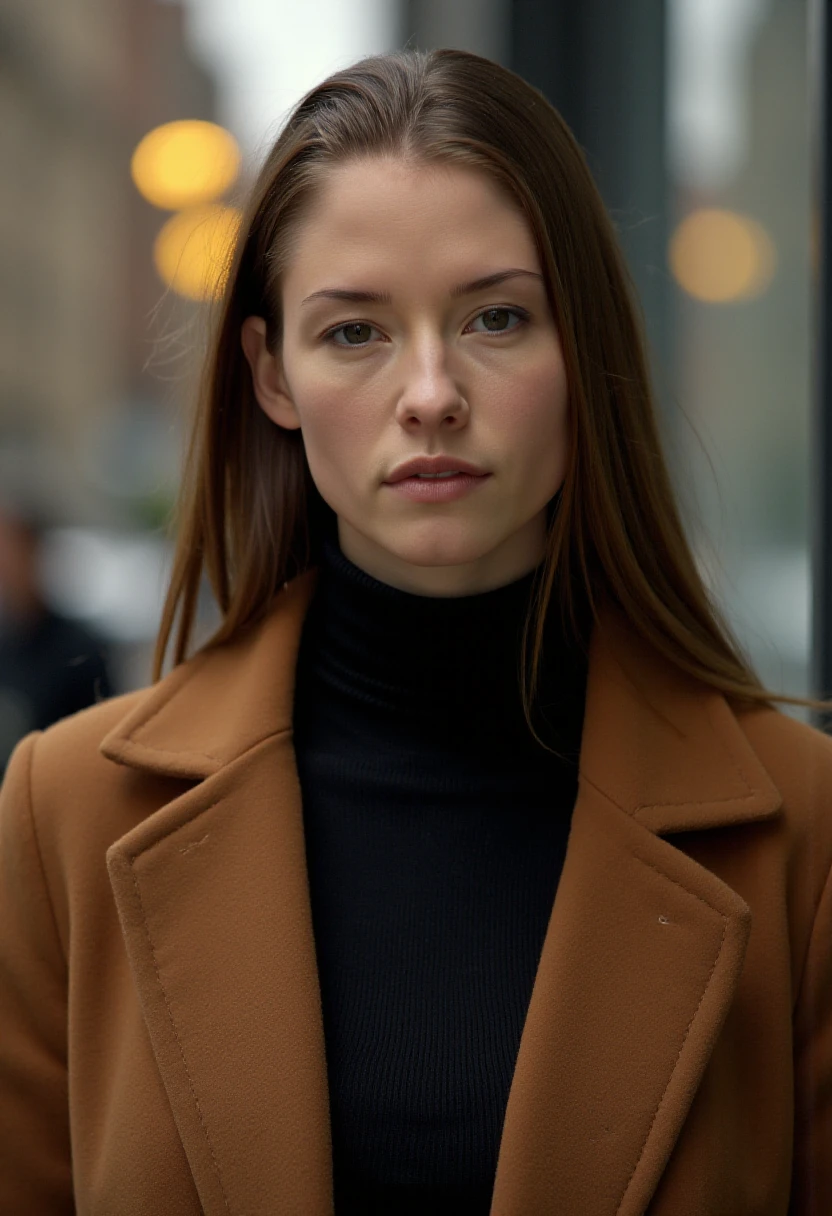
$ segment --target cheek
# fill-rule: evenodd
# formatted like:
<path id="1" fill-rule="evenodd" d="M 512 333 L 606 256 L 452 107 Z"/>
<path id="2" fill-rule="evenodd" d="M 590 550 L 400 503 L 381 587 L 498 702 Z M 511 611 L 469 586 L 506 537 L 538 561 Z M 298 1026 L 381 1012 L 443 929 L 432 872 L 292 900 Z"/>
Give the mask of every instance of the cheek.
<path id="1" fill-rule="evenodd" d="M 292 387 L 293 396 L 300 416 L 305 450 L 313 478 L 323 483 L 346 482 L 360 469 L 359 459 L 365 463 L 376 439 L 372 411 L 360 393 L 353 392 L 343 383 L 328 383 L 321 377 L 298 377 Z"/>
<path id="2" fill-rule="evenodd" d="M 536 366 L 527 366 L 518 377 L 514 407 L 511 412 L 515 434 L 522 435 L 527 457 L 535 469 L 544 469 L 554 464 L 558 469 L 562 469 L 566 456 L 568 433 L 568 393 L 563 362 L 549 359 Z M 543 452 L 551 454 L 551 460 L 541 461 Z"/>

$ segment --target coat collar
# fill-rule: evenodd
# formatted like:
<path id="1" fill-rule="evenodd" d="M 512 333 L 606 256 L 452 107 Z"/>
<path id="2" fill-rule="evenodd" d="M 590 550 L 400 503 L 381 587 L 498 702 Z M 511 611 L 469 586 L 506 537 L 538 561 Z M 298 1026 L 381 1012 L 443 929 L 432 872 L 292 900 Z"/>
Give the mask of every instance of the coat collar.
<path id="1" fill-rule="evenodd" d="M 580 760 L 581 775 L 616 805 L 657 834 L 734 824 L 769 817 L 779 809 L 780 796 L 723 697 L 681 676 L 658 657 L 613 610 L 608 610 L 595 630 L 591 644 L 584 731 Z M 160 775 L 198 780 L 209 777 L 265 739 L 291 729 L 296 662 L 303 620 L 318 578 L 314 568 L 286 585 L 269 616 L 234 644 L 203 653 L 172 671 L 105 737 L 100 750 L 111 760 Z"/>
<path id="2" fill-rule="evenodd" d="M 642 644 L 620 618 L 608 612 L 592 636 L 579 785 L 567 853 L 524 1027 L 500 1147 L 491 1216 L 523 1216 L 536 1211 L 579 1211 L 585 1216 L 639 1216 L 652 1200 L 734 996 L 750 930 L 750 908 L 729 886 L 662 835 L 772 818 L 781 798 L 725 701 L 679 676 Z M 103 754 L 124 765 L 197 783 L 136 825 L 108 849 L 107 863 L 124 939 L 153 1051 L 205 1213 L 273 1212 L 276 1195 L 286 1216 L 332 1216 L 329 1115 L 323 1030 L 304 852 L 301 799 L 291 735 L 295 664 L 303 620 L 317 577 L 312 570 L 285 587 L 269 617 L 243 640 L 190 660 L 153 688 L 102 743 Z"/>
<path id="3" fill-rule="evenodd" d="M 317 569 L 312 569 L 284 586 L 271 613 L 232 644 L 200 653 L 150 688 L 138 704 L 104 739 L 100 749 L 109 760 L 160 775 L 199 781 L 209 777 L 265 739 L 290 729 L 292 722 L 296 663 L 303 621 L 317 582 Z"/>

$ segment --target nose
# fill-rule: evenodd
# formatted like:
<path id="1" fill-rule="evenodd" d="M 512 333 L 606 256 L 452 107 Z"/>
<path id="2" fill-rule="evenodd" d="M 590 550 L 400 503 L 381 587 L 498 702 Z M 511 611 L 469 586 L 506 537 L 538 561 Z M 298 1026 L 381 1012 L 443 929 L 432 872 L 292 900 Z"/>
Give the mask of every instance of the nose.
<path id="1" fill-rule="evenodd" d="M 463 425 L 467 419 L 469 407 L 460 385 L 448 367 L 447 353 L 441 341 L 432 340 L 415 352 L 405 368 L 405 381 L 397 404 L 396 415 L 401 425 L 410 429 L 446 427 Z"/>

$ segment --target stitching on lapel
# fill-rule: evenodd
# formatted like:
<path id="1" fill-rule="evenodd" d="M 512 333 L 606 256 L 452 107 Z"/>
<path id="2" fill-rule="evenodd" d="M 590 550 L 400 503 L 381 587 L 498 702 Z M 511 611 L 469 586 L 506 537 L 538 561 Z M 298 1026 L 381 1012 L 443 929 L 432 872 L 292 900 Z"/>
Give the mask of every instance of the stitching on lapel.
<path id="1" fill-rule="evenodd" d="M 141 893 L 134 866 L 135 859 L 132 855 L 129 859 L 136 897 L 141 911 L 142 921 L 150 950 L 157 982 L 163 997 L 171 1026 L 187 1077 L 189 1086 L 208 1147 L 226 1209 L 230 1213 L 231 1209 L 214 1149 L 201 1109 L 168 997 L 160 973 L 152 937 L 146 917 Z"/>
<path id="2" fill-rule="evenodd" d="M 629 1193 L 631 1185 L 646 1151 L 654 1125 L 660 1113 L 692 1028 L 710 987 L 725 945 L 729 921 L 727 917 L 701 896 L 634 854 L 635 859 L 661 876 L 664 880 L 672 883 L 720 916 L 723 922 L 722 934 L 718 950 L 697 1006 L 687 1027 L 665 1088 L 658 1103 L 646 1135 L 642 1149 L 625 1186 L 617 1212 L 620 1213 Z"/>

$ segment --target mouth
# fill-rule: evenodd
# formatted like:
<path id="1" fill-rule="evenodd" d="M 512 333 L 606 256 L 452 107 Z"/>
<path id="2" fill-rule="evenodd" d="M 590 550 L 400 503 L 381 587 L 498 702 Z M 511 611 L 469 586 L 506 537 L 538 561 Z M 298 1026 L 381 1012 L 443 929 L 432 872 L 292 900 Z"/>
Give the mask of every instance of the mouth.
<path id="1" fill-rule="evenodd" d="M 489 471 L 461 457 L 445 453 L 438 453 L 433 455 L 419 455 L 406 460 L 393 469 L 385 480 L 385 484 L 394 485 L 406 480 L 446 480 L 456 477 L 482 478 L 489 476 Z"/>
<path id="2" fill-rule="evenodd" d="M 465 496 L 489 478 L 489 473 L 472 474 L 462 470 L 456 471 L 449 470 L 438 474 L 417 473 L 401 478 L 395 482 L 387 483 L 390 489 L 416 502 L 425 503 L 437 503 L 450 502 Z"/>
<path id="3" fill-rule="evenodd" d="M 440 473 L 419 473 L 411 475 L 421 480 L 437 480 L 446 479 L 463 475 L 461 469 Z"/>

